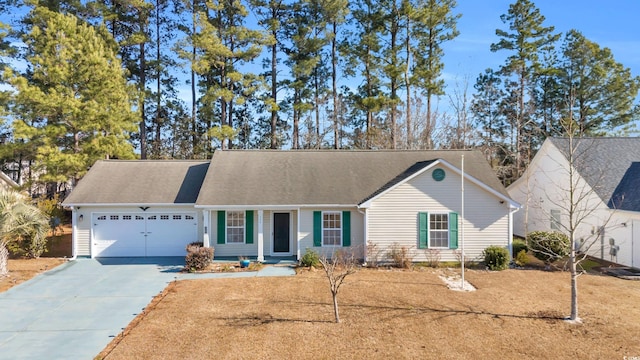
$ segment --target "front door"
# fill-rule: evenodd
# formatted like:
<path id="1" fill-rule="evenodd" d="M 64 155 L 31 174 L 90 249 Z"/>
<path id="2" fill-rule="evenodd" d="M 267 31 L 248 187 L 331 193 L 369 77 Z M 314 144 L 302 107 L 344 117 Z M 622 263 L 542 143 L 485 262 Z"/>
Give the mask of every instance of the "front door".
<path id="1" fill-rule="evenodd" d="M 273 253 L 290 253 L 290 213 L 273 213 Z"/>

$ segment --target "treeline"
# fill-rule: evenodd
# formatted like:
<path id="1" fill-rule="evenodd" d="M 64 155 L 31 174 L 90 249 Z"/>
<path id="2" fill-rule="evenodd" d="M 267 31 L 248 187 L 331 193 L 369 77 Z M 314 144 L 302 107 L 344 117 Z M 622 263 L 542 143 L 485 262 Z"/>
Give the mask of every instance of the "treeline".
<path id="1" fill-rule="evenodd" d="M 580 135 L 598 136 L 624 133 L 639 113 L 635 101 L 640 81 L 607 50 L 587 39 L 576 29 L 562 35 L 554 31 L 530 0 L 518 0 L 501 16 L 505 28 L 496 30 L 497 40 L 490 49 L 505 54 L 504 65 L 477 75 L 473 95 L 465 82 L 447 90 L 442 78 L 444 45 L 458 37 L 456 0 L 228 0 L 218 1 L 186 0 L 50 1 L 1 1 L 3 20 L 23 13 L 19 20 L 1 25 L 0 34 L 4 89 L 0 96 L 4 121 L 0 155 L 5 169 L 30 178 L 21 169 L 28 169 L 42 181 L 60 184 L 76 180 L 99 158 L 208 158 L 215 148 L 336 148 L 390 149 L 481 148 L 506 184 L 518 177 L 545 136 L 562 135 L 567 121 L 577 122 Z M 448 101 L 450 111 L 438 112 L 437 101 Z"/>

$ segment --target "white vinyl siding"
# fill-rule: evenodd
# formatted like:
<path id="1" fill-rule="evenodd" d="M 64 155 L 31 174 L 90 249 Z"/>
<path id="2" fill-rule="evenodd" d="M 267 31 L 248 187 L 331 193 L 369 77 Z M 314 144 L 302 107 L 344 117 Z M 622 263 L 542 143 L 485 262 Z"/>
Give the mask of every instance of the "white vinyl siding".
<path id="1" fill-rule="evenodd" d="M 368 244 L 375 244 L 378 249 L 384 251 L 395 244 L 408 247 L 414 256 L 414 261 L 427 261 L 425 249 L 419 249 L 419 227 L 417 214 L 421 212 L 436 213 L 458 213 L 464 227 L 464 239 L 465 255 L 470 259 L 479 260 L 484 249 L 492 244 L 507 248 L 509 241 L 509 204 L 496 196 L 468 181 L 465 182 L 465 216 L 462 220 L 461 203 L 461 176 L 446 168 L 446 178 L 438 182 L 433 180 L 430 169 L 372 201 L 371 206 L 367 211 L 368 217 Z M 456 261 L 455 249 L 443 249 L 441 253 L 442 261 Z M 458 247 L 462 241 L 459 237 Z M 459 236 L 462 232 L 458 229 Z"/>

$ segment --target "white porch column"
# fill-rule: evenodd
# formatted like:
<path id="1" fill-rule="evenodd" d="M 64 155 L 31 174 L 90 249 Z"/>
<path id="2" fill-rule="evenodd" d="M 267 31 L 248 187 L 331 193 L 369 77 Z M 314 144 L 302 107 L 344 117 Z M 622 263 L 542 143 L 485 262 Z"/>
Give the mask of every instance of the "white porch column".
<path id="1" fill-rule="evenodd" d="M 300 238 L 300 214 L 301 210 L 299 207 L 296 211 L 296 217 L 297 217 L 295 233 L 296 245 L 296 260 L 300 260 L 301 259 Z"/>
<path id="2" fill-rule="evenodd" d="M 69 260 L 75 260 L 77 257 L 77 247 L 78 219 L 78 215 L 76 207 L 71 207 L 72 211 L 72 248 L 71 259 Z M 92 219 L 88 219 L 84 221 L 90 221 Z M 84 216 L 83 215 L 83 220 L 84 220 Z"/>
<path id="3" fill-rule="evenodd" d="M 263 247 L 264 239 L 264 226 L 263 222 L 264 218 L 264 211 L 262 210 L 258 210 L 258 231 L 257 240 L 258 246 L 257 261 L 264 261 L 264 245 Z"/>
<path id="4" fill-rule="evenodd" d="M 209 247 L 210 245 L 210 235 L 211 230 L 209 222 L 210 218 L 210 211 L 208 210 L 204 210 L 202 211 L 203 217 L 203 246 L 205 247 Z"/>

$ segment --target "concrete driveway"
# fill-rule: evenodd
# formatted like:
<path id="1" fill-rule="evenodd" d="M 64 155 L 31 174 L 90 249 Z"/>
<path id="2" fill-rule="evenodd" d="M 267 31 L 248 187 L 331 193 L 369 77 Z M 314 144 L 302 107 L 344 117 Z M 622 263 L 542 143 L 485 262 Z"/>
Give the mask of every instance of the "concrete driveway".
<path id="1" fill-rule="evenodd" d="M 276 276 L 295 275 L 294 271 L 288 267 L 267 266 L 259 272 L 251 272 L 212 274 L 179 274 L 184 264 L 184 257 L 166 258 L 126 258 L 80 259 L 66 263 L 0 294 L 0 359 L 92 359 L 143 310 L 146 305 L 172 281 L 184 279 L 222 277 Z"/>

